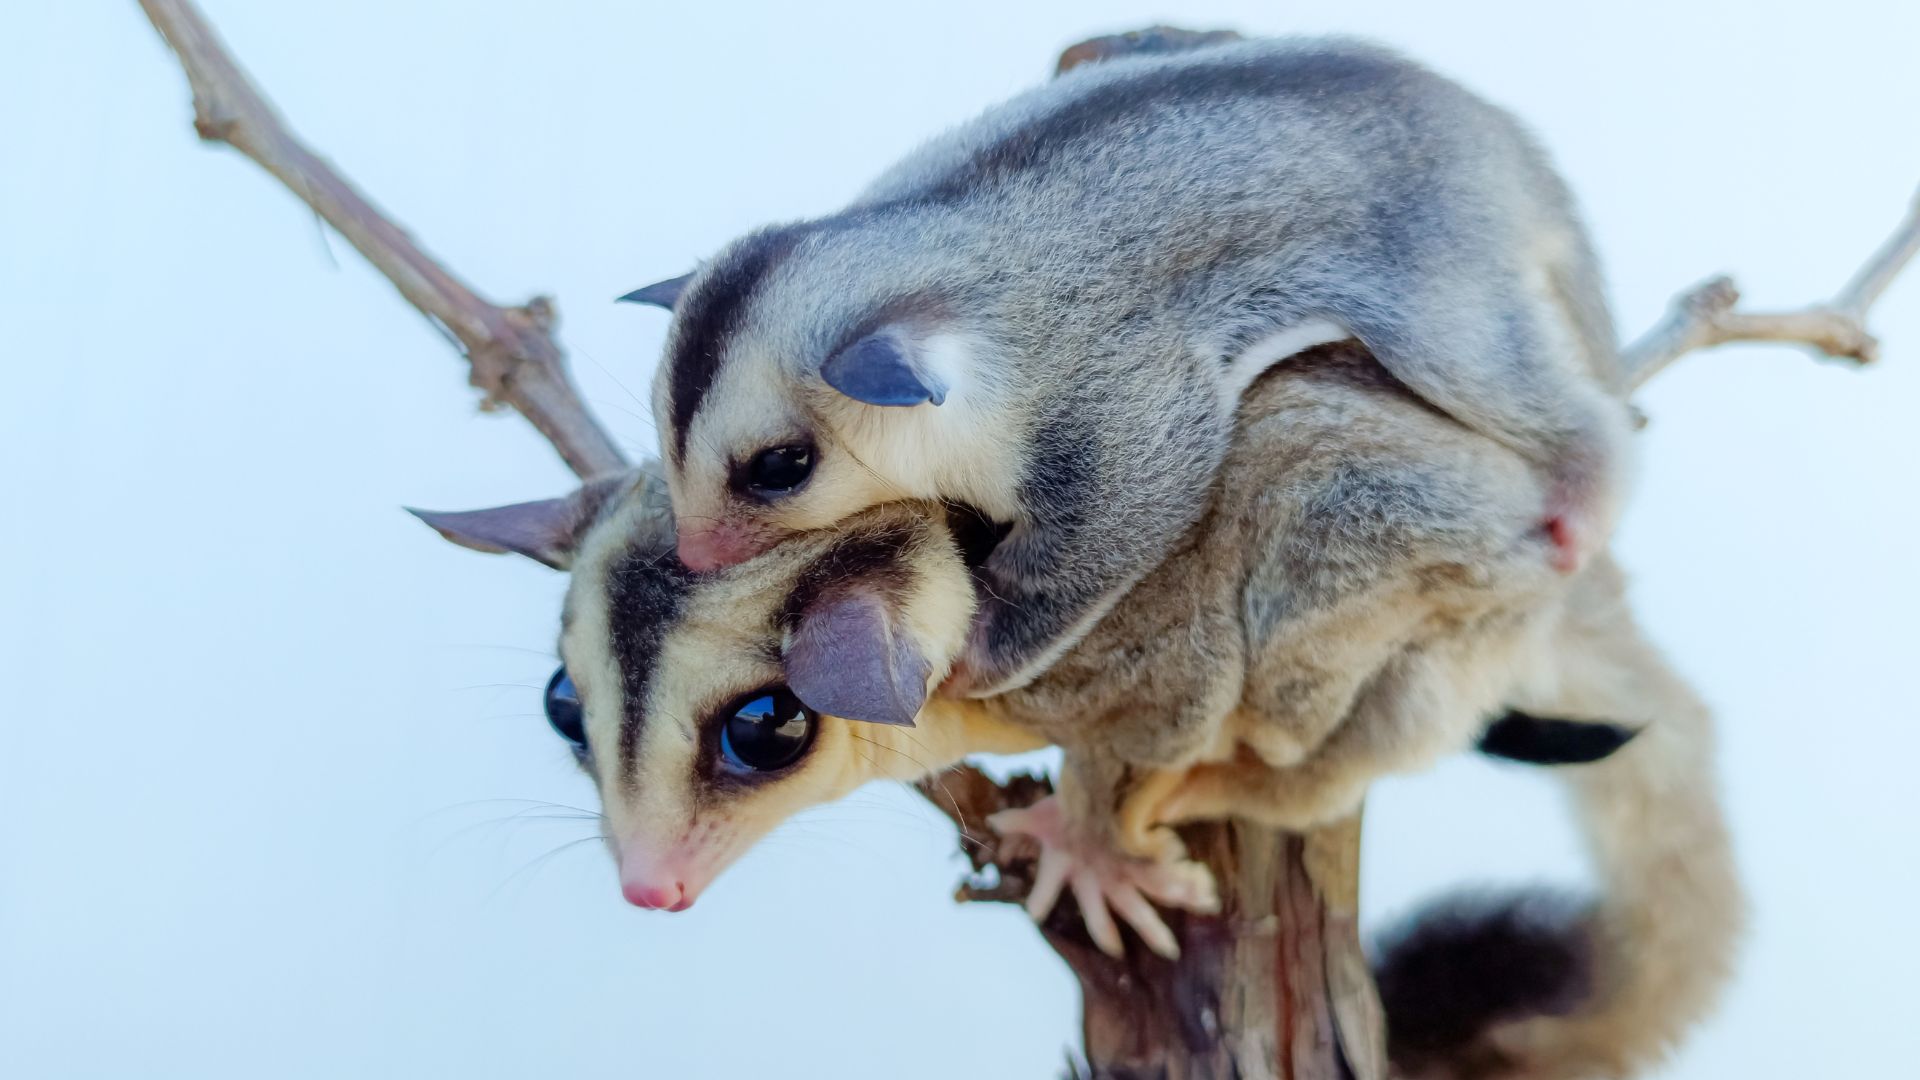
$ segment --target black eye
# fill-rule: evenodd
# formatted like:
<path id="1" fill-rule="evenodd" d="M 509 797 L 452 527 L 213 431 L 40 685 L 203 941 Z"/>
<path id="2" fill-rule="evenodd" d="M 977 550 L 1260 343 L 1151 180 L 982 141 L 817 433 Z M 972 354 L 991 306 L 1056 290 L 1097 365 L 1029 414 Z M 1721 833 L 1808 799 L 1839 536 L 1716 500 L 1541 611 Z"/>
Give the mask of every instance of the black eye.
<path id="1" fill-rule="evenodd" d="M 815 715 L 789 691 L 782 687 L 759 693 L 732 708 L 722 721 L 720 747 L 723 759 L 734 768 L 751 772 L 773 772 L 793 764 L 808 748 L 817 725 Z"/>
<path id="2" fill-rule="evenodd" d="M 544 695 L 544 704 L 547 717 L 553 730 L 567 740 L 577 752 L 585 752 L 587 743 L 584 727 L 584 711 L 574 684 L 565 668 L 561 666 L 554 674 L 547 685 Z"/>
<path id="3" fill-rule="evenodd" d="M 789 493 L 806 482 L 814 466 L 814 448 L 808 445 L 794 445 L 763 449 L 747 463 L 743 476 L 744 486 L 755 495 L 776 496 Z"/>

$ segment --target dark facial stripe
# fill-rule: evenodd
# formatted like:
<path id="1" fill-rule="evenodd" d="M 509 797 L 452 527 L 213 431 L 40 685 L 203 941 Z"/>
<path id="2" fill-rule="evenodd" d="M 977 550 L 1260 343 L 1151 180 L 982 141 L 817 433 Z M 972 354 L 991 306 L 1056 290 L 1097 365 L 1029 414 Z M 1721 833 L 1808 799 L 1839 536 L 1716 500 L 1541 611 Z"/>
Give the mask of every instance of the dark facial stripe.
<path id="1" fill-rule="evenodd" d="M 672 451 L 676 462 L 683 461 L 690 425 L 719 370 L 729 337 L 737 330 L 750 297 L 760 280 L 790 252 L 806 231 L 804 226 L 769 227 L 736 243 L 721 256 L 721 261 L 702 277 L 698 289 L 678 301 L 675 315 L 676 327 L 669 363 L 670 420 L 673 434 Z"/>
<path id="2" fill-rule="evenodd" d="M 859 206 L 815 222 L 767 228 L 734 244 L 694 290 L 676 304 L 676 330 L 669 358 L 670 450 L 676 462 L 684 461 L 691 423 L 715 380 L 731 335 L 738 330 L 746 307 L 759 283 L 811 232 L 868 225 L 914 205 L 953 203 L 1006 184 L 1043 168 L 1078 145 L 1118 136 L 1111 130 L 1148 111 L 1170 105 L 1239 98 L 1290 97 L 1305 101 L 1322 96 L 1336 102 L 1343 96 L 1404 81 L 1416 70 L 1390 57 L 1361 50 L 1330 50 L 1181 66 L 1144 74 L 1090 92 L 985 146 L 961 166 L 914 193 L 885 203 Z"/>
<path id="3" fill-rule="evenodd" d="M 962 166 L 900 202 L 951 203 L 1042 168 L 1071 146 L 1114 136 L 1111 129 L 1148 111 L 1168 106 L 1234 98 L 1291 97 L 1303 100 L 1323 96 L 1336 102 L 1343 95 L 1405 80 L 1412 68 L 1389 57 L 1362 50 L 1331 49 L 1290 54 L 1254 56 L 1240 60 L 1180 65 L 1113 83 L 1087 93 L 981 149 Z"/>
<path id="4" fill-rule="evenodd" d="M 622 786 L 633 787 L 635 753 L 645 719 L 648 696 L 666 636 L 683 612 L 693 577 L 668 550 L 663 551 L 634 548 L 610 566 L 606 583 L 612 654 L 621 673 L 624 702 L 620 730 L 617 775 Z"/>
<path id="5" fill-rule="evenodd" d="M 925 532 L 924 522 L 901 521 L 854 532 L 839 539 L 801 573 L 783 605 L 778 617 L 780 628 L 790 629 L 797 624 L 802 614 L 828 590 L 852 584 L 876 587 L 889 595 L 904 592 L 910 582 L 905 558 Z"/>

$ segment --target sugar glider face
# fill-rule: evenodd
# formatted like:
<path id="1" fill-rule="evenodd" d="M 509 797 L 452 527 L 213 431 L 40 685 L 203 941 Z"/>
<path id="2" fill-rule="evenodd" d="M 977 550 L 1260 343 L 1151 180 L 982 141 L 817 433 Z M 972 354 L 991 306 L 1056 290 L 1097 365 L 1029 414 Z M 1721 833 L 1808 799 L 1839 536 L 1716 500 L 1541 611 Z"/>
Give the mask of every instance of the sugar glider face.
<path id="1" fill-rule="evenodd" d="M 972 611 L 971 584 L 949 530 L 924 506 L 895 506 L 866 515 L 833 534 L 803 535 L 733 569 L 696 575 L 675 559 L 672 522 L 659 483 L 646 477 L 604 493 L 459 515 L 421 515 L 438 529 L 468 546 L 521 552 L 571 571 L 560 646 L 563 665 L 548 684 L 545 701 L 549 722 L 596 781 L 625 897 L 637 906 L 681 911 L 766 832 L 799 810 L 840 797 L 872 778 L 908 779 L 953 761 L 968 749 L 926 728 L 903 737 L 961 646 Z M 526 537 L 558 538 L 571 528 L 571 538 L 528 545 Z"/>
<path id="2" fill-rule="evenodd" d="M 998 510 L 1008 501 L 1014 468 L 1005 425 L 982 424 L 986 390 L 969 377 L 982 342 L 961 327 L 935 290 L 890 285 L 875 295 L 861 295 L 852 280 L 871 288 L 875 275 L 846 273 L 848 228 L 818 222 L 764 230 L 736 242 L 670 294 L 675 320 L 654 386 L 654 406 L 676 518 L 680 561 L 698 572 L 736 565 L 795 533 L 834 525 L 871 506 L 900 500 L 950 498 Z M 985 475 L 991 498 L 973 499 L 967 480 Z M 629 295 L 658 297 L 664 290 L 652 285 Z"/>

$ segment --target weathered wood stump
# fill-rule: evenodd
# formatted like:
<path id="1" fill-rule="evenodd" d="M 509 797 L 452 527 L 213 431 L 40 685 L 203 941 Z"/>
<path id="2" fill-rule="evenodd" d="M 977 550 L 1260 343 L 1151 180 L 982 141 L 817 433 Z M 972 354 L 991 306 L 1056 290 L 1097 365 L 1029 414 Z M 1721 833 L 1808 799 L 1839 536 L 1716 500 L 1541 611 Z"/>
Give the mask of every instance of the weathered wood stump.
<path id="1" fill-rule="evenodd" d="M 1304 836 L 1236 822 L 1218 823 L 1182 830 L 1192 856 L 1207 863 L 1220 883 L 1223 909 L 1217 916 L 1165 913 L 1183 951 L 1176 962 L 1154 955 L 1129 934 L 1126 958 L 1114 960 L 1094 947 L 1068 894 L 1040 930 L 1077 976 L 1083 992 L 1083 1036 L 1087 1077 L 1100 1080 L 1384 1080 L 1387 1074 L 1383 1016 L 1358 935 L 1359 817 Z M 1002 786 L 964 765 L 922 784 L 922 792 L 956 822 L 977 874 L 958 893 L 962 900 L 1021 903 L 1032 883 L 1033 853 L 1020 844 L 1000 845 L 985 819 L 1000 809 L 1029 804 L 1049 792 L 1045 780 L 1022 776 Z"/>

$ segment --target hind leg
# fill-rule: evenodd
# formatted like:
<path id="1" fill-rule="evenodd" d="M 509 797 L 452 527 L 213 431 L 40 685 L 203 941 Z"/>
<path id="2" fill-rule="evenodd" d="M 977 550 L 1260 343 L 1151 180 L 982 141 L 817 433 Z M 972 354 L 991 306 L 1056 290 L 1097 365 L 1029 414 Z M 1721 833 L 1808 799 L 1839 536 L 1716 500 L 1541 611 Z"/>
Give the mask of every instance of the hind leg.
<path id="1" fill-rule="evenodd" d="M 1374 672 L 1330 734 L 1298 764 L 1276 768 L 1246 752 L 1228 763 L 1195 766 L 1162 810 L 1168 824 L 1233 816 L 1299 832 L 1328 824 L 1357 812 L 1370 784 L 1382 775 L 1425 768 L 1441 757 L 1467 747 L 1512 680 L 1516 665 L 1538 643 L 1533 620 L 1519 616 L 1490 620 L 1479 634 L 1465 632 L 1442 641 L 1413 646 Z"/>
<path id="2" fill-rule="evenodd" d="M 1546 480 L 1534 523 L 1549 545 L 1551 566 L 1562 574 L 1573 575 L 1605 547 L 1616 520 L 1625 487 L 1633 421 L 1619 382 L 1617 350 L 1589 267 L 1558 263 L 1524 267 L 1466 237 L 1450 260 L 1461 270 L 1442 279 L 1402 281 L 1401 301 L 1391 306 L 1336 298 L 1345 321 L 1391 373 L 1415 393 L 1467 427 L 1512 449 L 1540 470 Z"/>
<path id="3" fill-rule="evenodd" d="M 1464 746 L 1504 696 L 1519 655 L 1568 584 L 1547 566 L 1533 523 L 1542 489 L 1521 457 L 1402 396 L 1374 388 L 1333 387 L 1319 393 L 1320 410 L 1302 408 L 1282 418 L 1309 449 L 1263 491 L 1254 518 L 1262 523 L 1241 603 L 1248 659 L 1239 707 L 1232 716 L 1232 742 L 1270 770 L 1282 770 L 1293 782 L 1270 785 L 1257 768 L 1227 767 L 1272 790 L 1265 802 L 1272 823 L 1302 827 L 1350 811 L 1369 778 Z M 1189 798 L 1211 785 L 1229 785 L 1223 776 L 1200 770 Z"/>

